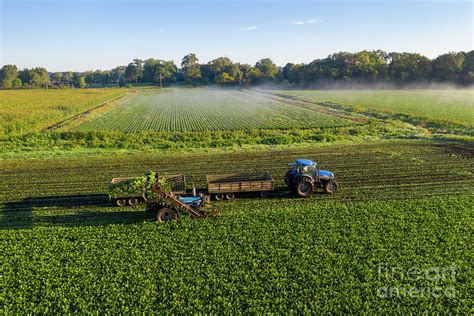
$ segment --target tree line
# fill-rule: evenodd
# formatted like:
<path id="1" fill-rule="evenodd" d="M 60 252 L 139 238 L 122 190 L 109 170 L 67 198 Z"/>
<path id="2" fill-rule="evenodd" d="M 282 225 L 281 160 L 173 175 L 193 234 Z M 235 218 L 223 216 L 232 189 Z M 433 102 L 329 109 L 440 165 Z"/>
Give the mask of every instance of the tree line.
<path id="1" fill-rule="evenodd" d="M 236 63 L 226 57 L 220 57 L 204 64 L 200 64 L 196 54 L 189 54 L 183 57 L 180 69 L 174 62 L 152 58 L 145 60 L 135 59 L 126 66 L 119 66 L 111 70 L 78 72 L 50 72 L 41 67 L 20 70 L 14 65 L 4 65 L 0 71 L 0 88 L 30 88 L 69 87 L 83 88 L 88 86 L 107 85 L 125 86 L 131 83 L 169 84 L 176 82 L 183 82 L 194 85 L 218 84 L 223 85 L 252 85 L 269 83 L 282 84 L 305 87 L 336 83 L 392 83 L 400 85 L 416 83 L 450 83 L 462 85 L 474 85 L 474 51 L 464 52 L 452 52 L 441 55 L 432 60 L 425 56 L 415 53 L 402 53 L 377 51 L 361 51 L 356 53 L 342 52 L 333 54 L 323 59 L 318 59 L 306 64 L 287 63 L 284 67 L 279 67 L 269 58 L 260 59 L 255 65 Z"/>

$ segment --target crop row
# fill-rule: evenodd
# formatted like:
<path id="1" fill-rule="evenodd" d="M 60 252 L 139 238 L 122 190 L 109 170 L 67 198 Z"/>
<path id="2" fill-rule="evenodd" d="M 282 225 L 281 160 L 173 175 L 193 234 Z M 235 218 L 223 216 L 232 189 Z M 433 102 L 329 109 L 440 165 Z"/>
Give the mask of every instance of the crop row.
<path id="1" fill-rule="evenodd" d="M 304 101 L 319 103 L 329 102 L 351 107 L 356 111 L 361 112 L 368 110 L 379 112 L 385 112 L 397 114 L 403 114 L 415 116 L 429 120 L 436 120 L 445 121 L 470 127 L 473 127 L 474 113 L 472 109 L 474 105 L 473 91 L 467 89 L 458 91 L 442 90 L 354 90 L 349 91 L 339 90 L 284 90 L 276 91 L 276 93 L 297 98 Z"/>
<path id="2" fill-rule="evenodd" d="M 115 108 L 103 115 L 81 125 L 75 129 L 80 130 L 111 130 L 129 133 L 141 131 L 199 131 L 261 129 L 279 129 L 350 125 L 352 122 L 325 114 L 289 106 L 283 103 L 263 99 L 248 93 L 232 90 L 216 90 L 199 89 L 195 90 L 174 90 L 166 92 L 141 92 L 135 97 L 121 103 Z"/>
<path id="3" fill-rule="evenodd" d="M 358 177 L 345 170 L 339 170 L 337 175 L 341 184 L 346 188 L 373 187 L 377 186 L 381 187 L 398 186 L 404 185 L 408 186 L 423 183 L 446 183 L 446 187 L 449 182 L 455 181 L 472 180 L 472 176 L 466 171 L 460 168 L 465 166 L 458 166 L 458 170 L 452 168 L 450 173 L 441 173 L 438 177 L 435 169 L 421 170 L 409 170 L 397 171 L 380 169 L 380 173 L 376 173 L 375 170 L 367 170 L 364 177 Z M 99 190 L 98 192 L 103 193 L 106 182 L 116 175 L 112 173 L 106 173 L 98 177 L 85 176 L 81 174 L 65 176 L 57 173 L 52 173 L 48 179 L 41 179 L 41 174 L 32 173 L 30 179 L 19 179 L 15 184 L 15 192 L 4 191 L 3 193 L 8 195 L 27 193 L 39 192 L 39 190 L 32 188 L 32 184 L 46 194 L 53 192 L 60 192 L 66 189 L 71 192 L 82 193 L 90 193 L 87 189 Z M 203 169 L 199 173 L 183 170 L 188 178 L 188 182 L 191 181 L 200 186 L 205 184 L 205 174 L 209 174 L 212 172 L 225 172 L 225 169 Z M 272 173 L 278 185 L 283 184 L 283 178 L 284 172 L 280 169 L 263 169 Z M 0 187 L 6 189 L 9 181 L 15 181 L 15 178 L 4 178 L 6 183 Z M 163 174 L 170 174 L 174 172 L 164 169 Z M 242 168 L 240 171 L 255 171 L 252 169 Z M 69 184 L 74 182 L 74 187 Z"/>
<path id="4" fill-rule="evenodd" d="M 288 163 L 299 157 L 314 158 L 324 163 L 323 167 L 337 173 L 340 190 L 335 196 L 316 194 L 310 201 L 304 200 L 297 202 L 289 194 L 278 194 L 265 201 L 269 205 L 285 205 L 295 203 L 318 203 L 322 201 L 363 201 L 409 199 L 457 195 L 472 195 L 474 191 L 474 180 L 472 172 L 474 168 L 474 161 L 466 148 L 423 143 L 392 142 L 383 144 L 378 143 L 352 146 L 335 146 L 297 150 L 292 153 L 280 150 L 248 152 L 216 153 L 128 155 L 94 157 L 84 160 L 79 158 L 57 159 L 42 161 L 27 161 L 17 160 L 5 161 L 5 170 L 0 176 L 0 202 L 4 202 L 3 209 L 4 224 L 8 226 L 16 221 L 18 225 L 45 223 L 40 218 L 45 214 L 56 213 L 55 221 L 68 222 L 68 217 L 63 215 L 64 212 L 80 212 L 92 225 L 100 212 L 108 210 L 107 185 L 111 178 L 121 176 L 141 176 L 151 169 L 157 169 L 164 174 L 182 173 L 186 175 L 189 187 L 193 182 L 198 188 L 206 188 L 205 175 L 209 174 L 245 171 L 268 171 L 274 176 L 277 186 L 284 186 L 283 177 Z M 228 205 L 224 204 L 220 208 L 225 211 Z M 113 221 L 124 219 L 118 216 Z"/>
<path id="5" fill-rule="evenodd" d="M 234 153 L 210 156 L 197 154 L 182 156 L 121 156 L 118 160 L 114 157 L 98 157 L 84 161 L 79 159 L 53 160 L 54 168 L 50 168 L 52 161 L 42 161 L 28 162 L 14 161 L 4 163 L 7 167 L 1 175 L 2 182 L 6 185 L 13 180 L 18 187 L 30 186 L 36 176 L 35 183 L 41 186 L 62 186 L 64 182 L 74 181 L 75 185 L 72 189 L 80 193 L 83 187 L 96 182 L 101 186 L 112 177 L 121 176 L 138 176 L 150 169 L 158 169 L 163 173 L 185 173 L 189 179 L 199 184 L 203 184 L 205 174 L 226 172 L 264 170 L 273 173 L 276 180 L 281 182 L 288 163 L 301 156 L 317 159 L 323 162 L 323 168 L 334 170 L 342 181 L 353 186 L 363 184 L 382 184 L 386 181 L 392 183 L 423 182 L 431 180 L 438 181 L 470 179 L 473 162 L 471 158 L 464 153 L 459 153 L 455 147 L 448 151 L 444 148 L 429 145 L 413 146 L 411 152 L 403 152 L 405 145 L 386 146 L 386 150 L 379 152 L 371 151 L 376 145 L 355 147 L 352 153 L 340 155 L 326 151 L 326 148 L 308 150 L 289 155 L 283 152 L 275 151 L 270 155 L 266 152 L 246 153 Z M 28 167 L 27 177 L 18 177 Z M 389 151 L 396 152 L 400 149 L 400 154 L 392 155 Z"/>

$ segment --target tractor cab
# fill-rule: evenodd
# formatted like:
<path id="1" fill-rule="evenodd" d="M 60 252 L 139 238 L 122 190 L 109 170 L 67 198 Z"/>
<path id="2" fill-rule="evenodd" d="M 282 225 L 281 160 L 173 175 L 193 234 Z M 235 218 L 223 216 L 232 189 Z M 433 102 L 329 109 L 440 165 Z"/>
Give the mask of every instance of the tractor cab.
<path id="1" fill-rule="evenodd" d="M 305 159 L 297 159 L 295 163 L 297 167 L 297 170 L 301 173 L 311 174 L 315 176 L 316 176 L 317 172 L 316 167 L 317 167 L 317 163 L 311 160 Z"/>
<path id="2" fill-rule="evenodd" d="M 315 188 L 323 188 L 326 193 L 331 194 L 335 192 L 337 188 L 336 179 L 332 172 L 324 170 L 320 170 L 318 165 L 315 161 L 307 159 L 298 159 L 293 162 L 288 164 L 291 169 L 285 174 L 285 182 L 290 189 L 294 191 L 299 197 L 309 197 Z"/>
<path id="3" fill-rule="evenodd" d="M 306 174 L 311 175 L 314 177 L 318 176 L 317 175 L 317 163 L 311 160 L 305 159 L 297 159 L 296 161 L 288 164 L 288 165 L 291 169 L 288 171 L 288 175 L 295 176 L 298 174 Z"/>

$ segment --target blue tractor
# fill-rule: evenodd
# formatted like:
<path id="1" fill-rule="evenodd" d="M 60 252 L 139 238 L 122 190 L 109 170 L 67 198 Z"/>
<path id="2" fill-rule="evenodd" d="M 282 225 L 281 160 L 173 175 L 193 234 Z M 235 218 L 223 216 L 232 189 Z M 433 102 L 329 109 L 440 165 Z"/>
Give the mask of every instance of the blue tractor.
<path id="1" fill-rule="evenodd" d="M 337 189 L 337 185 L 336 178 L 332 172 L 324 170 L 320 170 L 317 163 L 308 159 L 298 159 L 294 162 L 289 164 L 291 168 L 285 175 L 285 184 L 300 197 L 309 197 L 316 188 L 323 188 L 327 194 L 334 194 Z"/>

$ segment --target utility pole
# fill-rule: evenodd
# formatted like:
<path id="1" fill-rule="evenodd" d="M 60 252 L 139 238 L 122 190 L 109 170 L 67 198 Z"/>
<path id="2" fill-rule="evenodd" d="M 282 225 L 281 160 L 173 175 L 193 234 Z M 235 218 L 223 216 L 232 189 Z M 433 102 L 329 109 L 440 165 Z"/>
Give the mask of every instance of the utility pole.
<path id="1" fill-rule="evenodd" d="M 160 82 L 160 89 L 162 89 L 162 81 L 163 77 L 161 73 L 160 74 L 159 78 Z"/>

